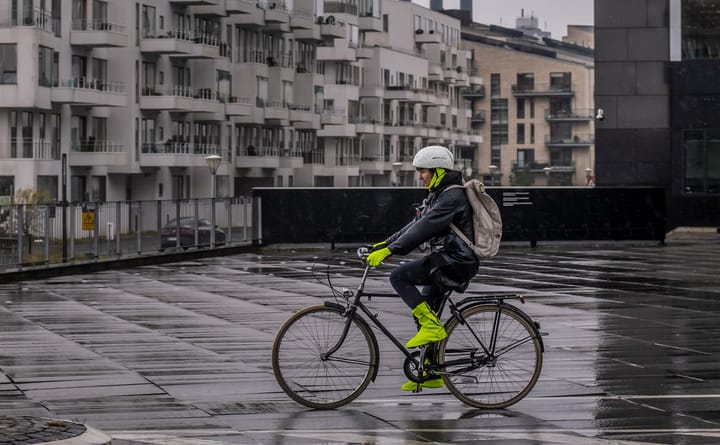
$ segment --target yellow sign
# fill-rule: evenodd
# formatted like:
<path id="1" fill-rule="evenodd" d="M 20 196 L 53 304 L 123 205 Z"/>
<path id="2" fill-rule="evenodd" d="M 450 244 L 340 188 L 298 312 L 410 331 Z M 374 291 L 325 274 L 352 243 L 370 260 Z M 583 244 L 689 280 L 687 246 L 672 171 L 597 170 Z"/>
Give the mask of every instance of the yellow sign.
<path id="1" fill-rule="evenodd" d="M 95 212 L 91 211 L 86 211 L 82 212 L 82 229 L 85 230 L 94 230 L 95 226 Z"/>

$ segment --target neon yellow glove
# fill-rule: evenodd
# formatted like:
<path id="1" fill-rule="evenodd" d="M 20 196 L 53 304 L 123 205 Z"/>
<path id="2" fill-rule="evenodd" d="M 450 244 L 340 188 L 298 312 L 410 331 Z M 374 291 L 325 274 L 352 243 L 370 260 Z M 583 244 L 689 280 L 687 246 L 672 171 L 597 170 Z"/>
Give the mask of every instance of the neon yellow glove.
<path id="1" fill-rule="evenodd" d="M 367 261 L 370 266 L 375 267 L 381 264 L 386 258 L 393 253 L 386 247 L 384 248 L 374 251 L 367 256 Z"/>

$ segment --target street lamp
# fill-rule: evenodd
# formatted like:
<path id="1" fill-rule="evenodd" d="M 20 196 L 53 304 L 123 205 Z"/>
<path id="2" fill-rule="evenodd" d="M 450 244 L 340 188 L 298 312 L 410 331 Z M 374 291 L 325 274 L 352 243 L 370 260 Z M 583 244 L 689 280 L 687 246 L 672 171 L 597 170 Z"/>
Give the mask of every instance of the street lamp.
<path id="1" fill-rule="evenodd" d="M 590 187 L 594 187 L 595 183 L 594 178 L 592 174 L 593 169 L 589 167 L 585 169 L 586 177 L 586 186 Z"/>
<path id="2" fill-rule="evenodd" d="M 212 198 L 215 199 L 216 197 L 216 174 L 219 167 L 222 161 L 221 156 L 217 155 L 210 155 L 205 157 L 206 162 L 211 174 L 212 178 Z"/>
<path id="3" fill-rule="evenodd" d="M 398 186 L 400 182 L 399 177 L 399 173 L 403 163 L 397 161 L 392 163 L 391 182 L 392 185 L 396 187 Z"/>
<path id="4" fill-rule="evenodd" d="M 215 247 L 215 231 L 216 227 L 215 220 L 215 201 L 217 193 L 216 174 L 222 160 L 221 156 L 217 155 L 210 155 L 205 157 L 206 162 L 210 171 L 212 180 L 211 212 L 211 220 L 210 243 L 211 247 Z"/>
<path id="5" fill-rule="evenodd" d="M 498 166 L 494 165 L 489 165 L 488 168 L 490 172 L 491 178 L 491 186 L 494 186 L 495 184 L 495 176 L 498 169 Z"/>

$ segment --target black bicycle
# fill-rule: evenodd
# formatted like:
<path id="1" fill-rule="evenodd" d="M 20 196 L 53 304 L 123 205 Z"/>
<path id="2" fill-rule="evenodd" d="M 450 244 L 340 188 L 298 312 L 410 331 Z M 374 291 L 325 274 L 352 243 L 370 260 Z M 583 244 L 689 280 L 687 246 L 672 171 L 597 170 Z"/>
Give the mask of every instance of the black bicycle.
<path id="1" fill-rule="evenodd" d="M 361 248 L 357 253 L 365 265 L 357 291 L 339 289 L 332 283 L 328 272 L 328 284 L 336 300 L 302 308 L 285 321 L 275 338 L 272 351 L 272 365 L 275 379 L 289 397 L 302 405 L 316 409 L 332 409 L 345 405 L 357 398 L 377 376 L 380 360 L 378 342 L 367 318 L 405 355 L 404 372 L 411 381 L 419 383 L 441 376 L 449 391 L 461 401 L 473 407 L 495 409 L 508 407 L 518 402 L 532 390 L 541 373 L 544 347 L 539 324 L 507 300 L 525 301 L 520 294 L 473 295 L 456 302 L 450 297 L 451 291 L 445 292 L 438 316 L 447 307 L 451 313 L 444 325 L 448 336 L 444 340 L 408 350 L 364 303 L 363 298 L 398 296 L 394 294 L 365 292 L 365 283 L 371 269 L 366 261 L 367 249 Z"/>

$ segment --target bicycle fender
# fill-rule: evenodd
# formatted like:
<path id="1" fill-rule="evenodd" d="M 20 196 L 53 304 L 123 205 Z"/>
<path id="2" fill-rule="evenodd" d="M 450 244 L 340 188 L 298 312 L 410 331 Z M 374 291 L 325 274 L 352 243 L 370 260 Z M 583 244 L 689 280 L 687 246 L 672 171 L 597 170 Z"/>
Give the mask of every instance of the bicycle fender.
<path id="1" fill-rule="evenodd" d="M 355 315 L 354 318 L 357 322 L 365 327 L 371 335 L 371 341 L 374 347 L 377 352 L 377 362 L 375 365 L 372 376 L 371 381 L 374 382 L 377 376 L 380 365 L 380 351 L 377 339 L 372 329 L 365 319 L 359 316 L 360 315 Z M 327 301 L 323 302 L 324 306 L 335 309 L 341 314 L 345 312 L 346 308 L 345 306 L 334 302 Z"/>
<path id="2" fill-rule="evenodd" d="M 539 329 L 539 323 L 535 322 L 530 316 L 521 309 L 513 305 L 508 304 L 503 302 L 489 303 L 483 303 L 479 302 L 470 304 L 462 308 L 464 310 L 468 308 L 479 306 L 483 306 L 488 305 L 497 307 L 500 306 L 515 313 L 526 320 L 531 326 L 533 331 L 534 336 L 538 339 L 542 353 L 546 352 L 545 351 L 544 346 L 543 335 Z"/>

